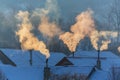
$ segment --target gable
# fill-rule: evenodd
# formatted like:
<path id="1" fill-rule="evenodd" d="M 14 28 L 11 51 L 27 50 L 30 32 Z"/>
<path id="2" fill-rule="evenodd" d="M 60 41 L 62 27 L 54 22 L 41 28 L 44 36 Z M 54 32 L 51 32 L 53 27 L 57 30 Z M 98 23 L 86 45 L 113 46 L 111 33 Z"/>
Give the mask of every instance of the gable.
<path id="1" fill-rule="evenodd" d="M 63 66 L 74 65 L 73 63 L 69 61 L 65 56 L 63 59 L 58 62 L 55 66 Z"/>
<path id="2" fill-rule="evenodd" d="M 0 60 L 1 60 L 3 64 L 9 64 L 13 66 L 16 66 L 16 64 L 10 59 L 0 50 Z"/>
<path id="3" fill-rule="evenodd" d="M 30 61 L 30 52 L 28 50 L 24 50 L 12 49 L 1 49 L 2 52 L 7 56 L 8 56 L 9 60 L 10 59 L 15 63 L 16 63 L 17 66 L 31 66 L 30 63 L 29 59 Z M 32 55 L 33 59 L 32 58 L 33 65 L 41 65 L 39 66 L 44 65 L 45 60 L 45 56 L 39 53 L 41 52 L 37 51 L 32 51 Z"/>
<path id="4" fill-rule="evenodd" d="M 48 61 L 48 65 L 51 66 L 55 66 L 56 64 L 57 63 L 66 56 L 65 55 L 65 54 L 57 52 L 50 52 L 50 56 Z"/>

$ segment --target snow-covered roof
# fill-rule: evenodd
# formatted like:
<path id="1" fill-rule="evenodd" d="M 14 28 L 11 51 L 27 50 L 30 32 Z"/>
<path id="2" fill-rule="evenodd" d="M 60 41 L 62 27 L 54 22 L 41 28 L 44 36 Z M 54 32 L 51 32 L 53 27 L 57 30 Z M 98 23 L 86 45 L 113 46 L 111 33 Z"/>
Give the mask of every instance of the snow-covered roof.
<path id="1" fill-rule="evenodd" d="M 88 74 L 91 70 L 92 67 L 84 67 L 80 66 L 82 67 L 78 66 L 80 67 L 76 66 L 68 66 L 70 67 L 63 66 L 59 66 L 57 67 L 52 67 L 51 69 L 52 73 L 60 75 L 65 74 L 77 74 L 75 73 L 79 74 L 83 74 L 88 75 Z"/>
<path id="2" fill-rule="evenodd" d="M 29 63 L 30 57 L 30 51 L 17 50 L 13 49 L 0 49 L 4 54 L 8 56 L 11 60 L 17 64 L 17 66 L 28 66 L 31 64 Z M 33 63 L 34 66 L 45 66 L 45 62 L 46 60 L 45 56 L 40 53 L 41 52 L 36 51 L 32 51 Z M 48 60 L 48 64 L 49 66 L 53 66 L 60 60 L 64 57 L 66 56 L 62 53 L 59 53 L 55 52 L 57 53 L 52 52 L 49 54 L 51 54 L 50 58 Z"/>
<path id="3" fill-rule="evenodd" d="M 74 65 L 75 66 L 80 66 L 87 67 L 91 66 L 91 67 L 95 66 L 96 62 L 96 60 L 95 59 L 83 58 L 71 58 L 73 57 L 67 59 L 72 62 Z"/>
<path id="4" fill-rule="evenodd" d="M 83 58 L 88 57 L 92 57 L 90 58 L 95 57 L 97 57 L 98 53 L 97 51 L 78 51 L 74 53 L 74 56 L 77 57 L 85 57 Z M 111 52 L 109 51 L 103 51 L 101 52 L 100 53 L 101 58 L 102 57 L 109 58 L 120 58 Z M 71 55 L 68 57 L 72 57 L 72 53 Z"/>
<path id="5" fill-rule="evenodd" d="M 109 77 L 109 75 L 108 72 L 105 71 L 98 70 L 92 75 L 92 77 L 90 78 L 90 80 L 111 80 L 107 78 Z M 111 79 L 112 80 L 112 79 Z"/>
<path id="6" fill-rule="evenodd" d="M 0 49 L 1 50 L 14 62 L 17 64 L 17 67 L 8 66 L 0 65 L 0 69 L 4 72 L 8 79 L 13 80 L 43 80 L 43 71 L 45 64 L 46 60 L 45 56 L 41 54 L 37 51 L 32 51 L 33 57 L 33 64 L 31 67 L 29 62 L 30 58 L 30 52 L 28 51 L 17 50 L 9 49 Z M 66 56 L 62 53 L 58 53 L 52 52 L 50 53 L 51 55 L 48 61 L 48 64 L 51 69 L 51 72 L 55 74 L 68 74 L 66 73 L 72 74 L 77 73 L 84 74 L 88 75 L 93 67 L 94 66 L 96 65 L 97 58 L 98 52 L 96 51 L 76 51 L 73 59 L 72 54 L 68 57 L 66 58 L 74 64 L 73 66 L 62 66 L 56 67 L 55 64 L 57 64 L 57 63 Z M 93 80 L 99 80 L 95 77 L 99 77 L 103 76 L 102 74 L 108 75 L 108 73 L 111 67 L 116 65 L 119 66 L 120 66 L 120 58 L 111 52 L 105 51 L 100 53 L 100 56 L 102 71 L 98 71 L 94 73 L 96 74 L 90 79 Z M 101 76 L 98 76 L 99 75 Z"/>
<path id="7" fill-rule="evenodd" d="M 8 56 L 11 60 L 17 64 L 17 67 L 14 67 L 9 65 L 5 65 L 1 63 L 0 66 L 0 68 L 5 75 L 8 80 L 43 80 L 43 74 L 44 74 L 43 72 L 45 64 L 46 59 L 44 55 L 40 54 L 40 52 L 36 51 L 32 51 L 33 59 L 33 64 L 31 67 L 29 62 L 30 58 L 30 51 L 26 51 L 11 49 L 0 49 L 4 54 Z M 51 55 L 48 62 L 49 64 L 49 66 L 53 66 L 60 60 L 64 57 L 66 56 L 62 53 L 54 53 L 52 52 L 50 53 Z"/>
<path id="8" fill-rule="evenodd" d="M 43 67 L 32 67 L 34 66 L 30 67 L 31 66 L 27 67 L 16 67 L 5 65 L 4 66 L 0 66 L 0 70 L 4 73 L 5 77 L 6 78 L 8 78 L 5 80 L 43 80 L 43 73 L 44 75 L 43 71 Z"/>
<path id="9" fill-rule="evenodd" d="M 72 57 L 72 53 L 69 57 L 69 60 L 77 66 L 79 65 L 80 66 L 91 66 L 95 65 L 97 60 L 98 54 L 98 52 L 96 51 L 78 51 L 74 53 L 74 58 Z M 120 65 L 120 57 L 116 55 L 109 51 L 104 51 L 100 52 L 100 54 L 101 64 L 103 69 L 107 69 L 112 66 L 115 65 Z"/>
<path id="10" fill-rule="evenodd" d="M 65 58 L 65 54 L 61 53 L 58 53 L 52 52 L 50 57 L 48 61 L 48 65 L 51 66 L 55 66 L 57 62 L 58 63 L 64 56 Z"/>
<path id="11" fill-rule="evenodd" d="M 115 66 L 116 67 L 120 67 L 120 57 L 116 55 L 111 52 L 107 51 L 103 51 L 101 52 L 100 53 L 101 66 L 101 70 L 96 70 L 96 71 L 92 76 L 90 79 L 91 80 L 99 80 L 103 79 L 101 80 L 106 80 L 108 79 L 110 75 L 111 67 Z M 79 72 L 84 73 L 84 71 L 88 72 L 89 74 L 92 67 L 93 66 L 95 66 L 97 62 L 98 52 L 96 51 L 78 51 L 74 53 L 74 57 L 71 56 L 73 56 L 72 54 L 67 58 L 73 63 L 74 63 L 75 66 L 79 66 L 78 72 L 79 74 Z M 77 69 L 71 69 L 70 68 L 71 72 L 75 72 Z M 82 69 L 80 72 L 79 69 Z M 85 67 L 83 69 L 81 67 Z M 65 71 L 64 69 L 63 71 Z M 83 70 L 83 72 L 81 71 Z M 60 72 L 59 70 L 58 72 Z M 69 69 L 68 70 L 69 72 Z"/>

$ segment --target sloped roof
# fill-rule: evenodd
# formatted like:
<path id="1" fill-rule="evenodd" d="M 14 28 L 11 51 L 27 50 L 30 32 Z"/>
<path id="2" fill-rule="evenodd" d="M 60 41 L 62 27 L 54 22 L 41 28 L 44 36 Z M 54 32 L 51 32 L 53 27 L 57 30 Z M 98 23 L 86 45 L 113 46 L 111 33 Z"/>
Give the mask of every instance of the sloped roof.
<path id="1" fill-rule="evenodd" d="M 65 54 L 61 53 L 55 53 L 51 52 L 51 55 L 48 61 L 48 65 L 51 66 L 55 66 L 57 62 L 58 63 L 64 56 L 65 58 Z"/>
<path id="2" fill-rule="evenodd" d="M 13 61 L 19 66 L 28 66 L 29 64 L 29 51 L 16 50 L 12 49 L 1 49 L 2 51 L 3 52 Z"/>
<path id="3" fill-rule="evenodd" d="M 108 80 L 112 77 L 110 77 L 110 73 L 106 71 L 98 70 L 96 70 L 96 71 L 92 76 L 90 79 L 91 80 Z"/>
<path id="4" fill-rule="evenodd" d="M 36 79 L 33 80 L 36 80 L 43 80 L 43 71 L 46 59 L 45 56 L 44 56 L 37 51 L 32 51 L 33 57 L 33 66 L 30 66 L 29 61 L 29 51 L 16 50 L 10 49 L 1 49 L 11 60 L 15 62 L 18 66 L 17 68 L 14 68 L 10 66 L 4 67 L 6 66 L 1 67 L 2 71 L 5 73 L 8 78 L 8 79 L 15 80 L 17 79 L 18 80 L 26 77 L 27 76 L 26 80 L 32 80 L 34 79 L 32 75 L 36 75 L 34 76 Z M 57 66 L 56 68 L 55 64 L 59 62 L 65 55 L 62 53 L 55 53 L 51 52 L 51 55 L 48 61 L 48 63 L 50 67 L 52 72 L 56 74 L 64 74 L 68 73 L 72 74 L 77 73 L 88 74 L 93 66 L 95 66 L 97 59 L 97 52 L 95 51 L 79 51 L 75 53 L 75 57 L 67 57 L 67 59 L 75 65 L 67 67 L 65 66 Z M 120 58 L 112 53 L 110 52 L 108 52 L 104 51 L 106 52 L 101 52 L 100 57 L 104 57 L 101 60 L 102 70 L 105 72 L 107 72 L 109 71 L 111 66 L 115 65 L 120 66 Z M 100 74 L 102 76 L 101 74 L 102 72 L 100 72 L 100 73 L 95 75 L 95 77 Z M 96 79 L 91 79 L 94 80 Z"/>
<path id="5" fill-rule="evenodd" d="M 3 66 L 0 66 L 0 70 L 4 73 L 6 78 L 8 78 L 5 80 L 9 79 L 7 80 L 43 80 L 43 75 L 44 75 L 43 71 L 44 67 L 34 67 L 36 66 L 32 67 L 28 66 L 30 67 L 18 67 L 20 66 L 14 67 L 6 65 Z"/>
<path id="6" fill-rule="evenodd" d="M 67 59 L 75 65 L 73 66 L 77 66 L 90 67 L 91 66 L 92 67 L 96 65 L 96 59 L 83 58 L 76 58 L 68 57 Z"/>
<path id="7" fill-rule="evenodd" d="M 74 53 L 74 57 L 80 57 L 89 58 L 87 57 L 91 58 L 89 57 L 93 58 L 97 57 L 98 53 L 97 51 L 78 51 Z M 119 57 L 112 53 L 113 52 L 107 51 L 103 51 L 101 52 L 100 53 L 100 57 L 107 58 L 119 58 Z M 73 55 L 72 54 L 68 57 L 72 57 Z"/>
<path id="8" fill-rule="evenodd" d="M 57 67 L 53 67 L 51 71 L 56 74 L 60 75 L 65 74 L 73 74 L 77 73 L 84 74 L 88 75 L 90 72 L 92 68 L 92 67 L 96 65 L 97 57 L 98 53 L 95 51 L 79 51 L 75 53 L 78 53 L 74 55 L 76 56 L 72 57 L 72 53 L 69 57 L 66 58 L 74 64 L 74 66 L 65 67 L 63 66 Z M 119 68 L 120 64 L 120 57 L 118 56 L 117 56 L 111 52 L 107 51 L 104 51 L 100 53 L 101 66 L 102 70 L 100 71 L 96 70 L 98 71 L 94 73 L 94 74 L 90 80 L 97 80 L 95 79 L 100 80 L 102 79 L 101 75 L 102 77 L 104 74 L 105 78 L 104 76 L 103 79 L 104 80 L 109 79 L 107 78 L 108 76 L 112 66 L 118 66 Z"/>
<path id="9" fill-rule="evenodd" d="M 29 59 L 30 61 L 30 51 L 17 50 L 13 49 L 0 49 L 2 52 L 3 52 L 13 61 L 19 66 L 30 66 Z M 33 54 L 32 58 L 33 56 L 33 66 L 44 66 L 45 64 L 46 59 L 45 56 L 40 53 L 41 52 L 36 51 L 32 51 L 32 56 Z M 49 66 L 53 66 L 60 60 L 64 57 L 66 56 L 62 53 L 59 53 L 55 52 L 57 53 L 51 52 L 50 54 L 50 58 L 48 60 L 48 64 Z"/>
<path id="10" fill-rule="evenodd" d="M 89 67 L 75 66 L 68 66 L 70 67 L 66 66 L 56 66 L 58 67 L 55 66 L 53 67 L 51 67 L 51 72 L 58 75 L 69 74 L 67 75 L 79 74 L 83 74 L 88 75 L 92 68 L 93 67 Z"/>
<path id="11" fill-rule="evenodd" d="M 77 51 L 76 53 L 75 51 L 74 57 L 72 57 L 72 53 L 68 58 L 72 63 L 74 63 L 75 66 L 92 66 L 96 65 L 97 58 L 98 52 L 96 51 Z M 110 67 L 114 65 L 116 65 L 120 66 L 120 57 L 116 55 L 109 51 L 103 51 L 99 53 L 101 54 L 100 55 L 101 65 L 102 69 L 107 70 L 109 70 Z"/>

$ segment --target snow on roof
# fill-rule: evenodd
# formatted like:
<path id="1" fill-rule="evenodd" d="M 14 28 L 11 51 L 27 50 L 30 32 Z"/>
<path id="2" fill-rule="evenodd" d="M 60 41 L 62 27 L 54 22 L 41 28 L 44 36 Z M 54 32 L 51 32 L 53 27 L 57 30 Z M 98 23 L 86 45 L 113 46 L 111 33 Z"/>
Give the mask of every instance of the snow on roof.
<path id="1" fill-rule="evenodd" d="M 74 56 L 77 57 L 97 57 L 98 53 L 97 51 L 78 51 L 74 53 Z M 101 58 L 102 57 L 111 58 L 120 58 L 111 52 L 109 51 L 103 51 L 101 52 L 100 53 Z M 72 57 L 72 53 L 71 55 L 68 57 Z"/>
<path id="2" fill-rule="evenodd" d="M 10 49 L 1 49 L 11 60 L 17 64 L 17 67 L 8 66 L 0 65 L 0 69 L 2 69 L 4 73 L 5 73 L 8 78 L 8 79 L 13 80 L 43 80 L 43 68 L 45 65 L 46 60 L 45 56 L 44 56 L 37 51 L 32 51 L 33 57 L 33 64 L 31 67 L 29 61 L 30 60 L 29 55 L 30 57 L 29 51 L 16 50 Z M 49 59 L 48 60 L 48 65 L 51 69 L 51 71 L 55 74 L 64 74 L 68 73 L 72 74 L 77 73 L 88 74 L 92 68 L 92 67 L 96 65 L 97 57 L 98 54 L 97 51 L 77 51 L 74 56 L 75 56 L 74 58 L 70 57 L 73 55 L 71 55 L 68 57 L 67 58 L 74 64 L 73 66 L 69 66 L 65 67 L 65 66 L 56 67 L 55 64 L 59 62 L 65 55 L 62 53 L 57 53 L 51 52 L 51 55 Z M 109 71 L 111 67 L 115 65 L 120 66 L 120 58 L 111 52 L 104 51 L 100 53 L 100 57 L 101 62 L 102 72 L 98 71 L 95 74 L 92 80 L 96 80 L 96 77 L 98 77 L 98 79 L 97 80 L 99 79 L 99 77 L 103 76 L 104 74 L 107 75 L 107 74 L 105 73 Z M 99 75 L 101 76 L 98 76 Z"/>
<path id="3" fill-rule="evenodd" d="M 78 51 L 74 53 L 74 57 L 72 57 L 72 53 L 68 58 L 72 63 L 74 63 L 75 66 L 94 66 L 96 63 L 98 55 L 98 52 L 96 51 Z M 106 51 L 102 51 L 101 53 L 100 51 L 100 58 L 103 63 L 103 66 L 109 64 L 113 65 L 110 63 L 113 62 L 115 63 L 113 64 L 117 63 L 116 64 L 120 63 L 118 62 L 120 59 L 120 58 L 111 52 Z M 107 64 L 104 64 L 105 63 Z"/>
<path id="4" fill-rule="evenodd" d="M 92 66 L 92 67 L 96 64 L 96 60 L 94 59 L 81 58 L 68 58 L 68 60 L 72 62 L 74 65 L 75 66 L 80 66 L 87 67 Z"/>
<path id="5" fill-rule="evenodd" d="M 65 58 L 65 54 L 61 53 L 59 53 L 51 52 L 51 55 L 48 61 L 48 65 L 51 66 L 55 66 L 57 62 L 58 63 L 64 56 Z"/>
<path id="6" fill-rule="evenodd" d="M 74 54 L 75 57 L 96 57 L 97 55 L 98 54 L 94 51 L 76 51 Z M 72 57 L 72 53 L 71 55 L 68 57 Z"/>
<path id="7" fill-rule="evenodd" d="M 91 80 L 109 80 L 108 77 L 108 72 L 105 71 L 97 70 L 92 76 L 90 79 Z"/>
<path id="8" fill-rule="evenodd" d="M 51 70 L 53 74 L 59 74 L 57 75 L 68 74 L 72 74 L 70 75 L 78 73 L 76 74 L 82 74 L 89 75 L 87 74 L 91 71 L 91 67 L 82 67 L 78 66 L 80 67 L 76 66 L 68 66 L 70 67 L 66 66 L 68 67 L 64 66 L 58 66 L 56 67 L 52 67 Z"/>
<path id="9" fill-rule="evenodd" d="M 28 66 L 31 64 L 29 63 L 30 57 L 30 51 L 17 50 L 13 49 L 0 49 L 2 51 L 3 51 L 4 54 L 8 56 L 11 60 L 17 64 L 17 66 Z M 44 66 L 45 64 L 46 59 L 44 55 L 40 54 L 40 52 L 36 51 L 32 51 L 33 63 L 34 66 Z M 49 59 L 48 60 L 48 64 L 49 66 L 53 66 L 58 62 L 64 57 L 66 56 L 62 53 L 59 53 L 55 52 L 57 53 L 52 52 L 49 54 L 51 54 Z"/>
<path id="10" fill-rule="evenodd" d="M 7 66 L 3 65 L 5 66 L 0 66 L 0 68 L 5 75 L 8 80 L 43 80 L 43 67 L 17 67 Z"/>
<path id="11" fill-rule="evenodd" d="M 111 52 L 107 51 L 104 51 L 100 52 L 100 54 L 101 66 L 102 70 L 98 70 L 95 72 L 90 80 L 102 80 L 100 79 L 105 80 L 106 80 L 109 74 L 109 70 L 110 71 L 112 66 L 117 66 L 118 67 L 119 66 L 120 68 L 120 57 L 116 55 Z M 97 51 L 78 51 L 74 53 L 74 57 L 72 57 L 72 53 L 68 58 L 71 62 L 75 64 L 75 66 L 81 66 L 79 67 L 83 66 L 87 66 L 85 67 L 92 66 L 96 65 L 97 61 L 98 53 Z"/>
<path id="12" fill-rule="evenodd" d="M 1 50 L 3 51 L 5 55 L 6 55 L 13 61 L 17 64 L 17 67 L 13 67 L 8 65 L 3 65 L 1 62 L 0 68 L 3 72 L 3 74 L 4 72 L 6 77 L 7 75 L 8 80 L 43 80 L 43 74 L 44 74 L 43 72 L 45 64 L 46 59 L 45 56 L 44 56 L 37 51 L 32 51 L 33 57 L 33 64 L 31 67 L 29 62 L 30 58 L 29 58 L 30 56 L 29 51 L 16 50 L 12 49 L 0 49 Z M 55 53 L 51 52 L 51 55 L 49 59 L 49 66 L 54 66 L 54 64 L 55 64 L 66 55 L 62 54 L 64 53 Z"/>

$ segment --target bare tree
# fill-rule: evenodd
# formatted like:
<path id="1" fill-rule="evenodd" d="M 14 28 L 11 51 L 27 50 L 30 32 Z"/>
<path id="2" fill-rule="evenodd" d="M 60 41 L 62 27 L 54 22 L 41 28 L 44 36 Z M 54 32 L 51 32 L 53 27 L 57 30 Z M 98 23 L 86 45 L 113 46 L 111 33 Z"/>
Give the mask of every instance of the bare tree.
<path id="1" fill-rule="evenodd" d="M 114 0 L 113 4 L 110 6 L 110 10 L 108 14 L 108 18 L 109 26 L 111 26 L 113 30 L 117 31 L 118 35 L 117 36 L 117 43 L 119 43 L 120 39 L 119 41 L 120 35 L 120 7 L 119 3 L 120 5 L 120 0 Z"/>

